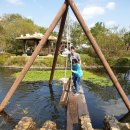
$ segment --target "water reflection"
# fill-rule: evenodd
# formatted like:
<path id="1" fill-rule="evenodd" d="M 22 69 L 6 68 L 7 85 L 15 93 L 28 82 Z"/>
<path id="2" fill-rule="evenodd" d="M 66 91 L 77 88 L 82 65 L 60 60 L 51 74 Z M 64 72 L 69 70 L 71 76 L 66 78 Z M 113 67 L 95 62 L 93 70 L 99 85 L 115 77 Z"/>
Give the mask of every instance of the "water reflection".
<path id="1" fill-rule="evenodd" d="M 124 79 L 129 82 L 130 82 L 130 70 L 128 70 L 127 73 L 124 74 Z"/>
<path id="2" fill-rule="evenodd" d="M 95 85 L 88 83 L 85 81 L 84 82 L 88 87 L 88 92 L 93 94 L 94 95 L 99 98 L 101 98 L 101 100 L 105 101 L 109 101 L 111 99 L 118 99 L 119 97 L 119 96 L 116 89 L 112 86 L 113 87 L 101 87 L 97 85 Z"/>

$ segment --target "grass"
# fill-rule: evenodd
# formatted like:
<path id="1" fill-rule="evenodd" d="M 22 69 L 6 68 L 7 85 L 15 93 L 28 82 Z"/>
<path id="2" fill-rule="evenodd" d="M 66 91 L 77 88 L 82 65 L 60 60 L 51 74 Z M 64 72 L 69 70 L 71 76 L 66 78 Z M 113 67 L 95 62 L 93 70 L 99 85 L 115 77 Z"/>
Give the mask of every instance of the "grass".
<path id="1" fill-rule="evenodd" d="M 83 71 L 83 75 L 82 80 L 84 80 L 95 85 L 102 86 L 102 87 L 107 86 L 112 86 L 112 83 L 108 78 L 96 75 L 94 73 L 87 71 Z M 28 72 L 23 80 L 23 81 L 28 82 L 44 81 L 48 81 L 49 80 L 51 71 L 28 71 Z M 64 77 L 64 70 L 57 70 L 55 71 L 54 80 L 59 80 L 59 79 Z M 71 74 L 70 70 L 67 70 L 67 76 L 68 78 Z M 19 71 L 18 73 L 13 74 L 14 77 L 17 77 L 19 75 Z"/>

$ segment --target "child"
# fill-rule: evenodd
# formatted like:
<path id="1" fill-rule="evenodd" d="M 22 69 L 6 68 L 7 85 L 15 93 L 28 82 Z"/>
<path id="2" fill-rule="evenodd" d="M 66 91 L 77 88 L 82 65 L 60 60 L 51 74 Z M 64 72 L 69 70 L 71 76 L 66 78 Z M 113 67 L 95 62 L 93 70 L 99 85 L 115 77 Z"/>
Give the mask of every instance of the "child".
<path id="1" fill-rule="evenodd" d="M 72 66 L 71 70 L 72 72 L 74 85 L 76 90 L 76 91 L 77 96 L 80 89 L 80 82 L 81 78 L 83 75 L 83 74 L 80 64 L 79 64 L 77 59 L 72 59 Z"/>

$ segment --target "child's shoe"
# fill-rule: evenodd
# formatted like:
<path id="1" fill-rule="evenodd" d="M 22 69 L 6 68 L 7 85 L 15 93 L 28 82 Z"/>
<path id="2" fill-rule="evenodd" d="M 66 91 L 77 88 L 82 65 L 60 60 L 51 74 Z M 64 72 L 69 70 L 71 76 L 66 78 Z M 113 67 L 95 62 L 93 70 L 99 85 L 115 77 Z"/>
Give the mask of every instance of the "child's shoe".
<path id="1" fill-rule="evenodd" d="M 74 94 L 77 96 L 80 94 L 77 92 Z"/>

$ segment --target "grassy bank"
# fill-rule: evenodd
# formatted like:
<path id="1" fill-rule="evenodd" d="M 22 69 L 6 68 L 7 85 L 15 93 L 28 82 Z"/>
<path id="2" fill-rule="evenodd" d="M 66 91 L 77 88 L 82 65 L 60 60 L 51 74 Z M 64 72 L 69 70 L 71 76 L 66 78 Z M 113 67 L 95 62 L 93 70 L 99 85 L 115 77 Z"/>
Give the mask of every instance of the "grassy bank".
<path id="1" fill-rule="evenodd" d="M 91 83 L 95 85 L 102 86 L 102 87 L 105 86 L 112 86 L 112 82 L 106 77 L 99 76 L 92 73 L 88 71 L 84 71 L 83 74 L 84 72 L 82 79 L 83 80 L 88 81 L 88 83 Z M 23 80 L 24 81 L 30 82 L 41 81 L 48 81 L 50 76 L 50 72 L 52 71 L 29 71 Z M 55 71 L 54 80 L 59 80 L 59 79 L 64 77 L 64 70 L 57 70 Z M 70 70 L 67 70 L 67 77 L 69 77 L 71 73 Z M 20 74 L 18 73 L 16 73 L 12 76 L 16 77 Z"/>

